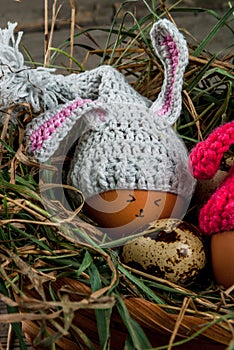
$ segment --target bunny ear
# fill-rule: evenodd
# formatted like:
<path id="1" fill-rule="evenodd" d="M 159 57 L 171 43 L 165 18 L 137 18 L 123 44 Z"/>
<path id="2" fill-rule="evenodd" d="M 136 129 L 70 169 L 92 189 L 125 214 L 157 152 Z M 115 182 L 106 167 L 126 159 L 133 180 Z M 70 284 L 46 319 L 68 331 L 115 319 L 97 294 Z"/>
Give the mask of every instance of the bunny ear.
<path id="1" fill-rule="evenodd" d="M 155 23 L 150 32 L 152 44 L 158 57 L 160 58 L 164 67 L 164 79 L 161 91 L 156 101 L 152 104 L 151 108 L 155 114 L 163 116 L 171 126 L 180 116 L 182 99 L 181 94 L 183 82 L 183 76 L 188 60 L 188 53 L 187 44 L 183 36 L 173 24 L 166 18 Z"/>
<path id="2" fill-rule="evenodd" d="M 213 177 L 217 171 L 219 167 L 222 158 L 224 154 L 230 147 L 234 142 L 234 120 L 221 126 L 216 129 L 210 134 L 206 140 L 201 142 L 197 144 L 190 154 L 189 159 L 189 164 L 190 170 L 195 178 L 202 179 L 208 179 Z"/>
<path id="3" fill-rule="evenodd" d="M 26 138 L 28 142 L 28 153 L 34 156 L 35 159 L 40 162 L 46 162 L 55 152 L 59 148 L 60 144 L 68 134 L 75 124 L 83 117 L 87 117 L 91 128 L 92 126 L 92 116 L 98 122 L 103 119 L 105 112 L 100 103 L 99 102 L 80 98 L 61 106 L 53 113 L 50 111 L 46 112 L 35 118 L 32 121 L 26 128 Z M 79 135 L 79 129 L 76 134 Z"/>

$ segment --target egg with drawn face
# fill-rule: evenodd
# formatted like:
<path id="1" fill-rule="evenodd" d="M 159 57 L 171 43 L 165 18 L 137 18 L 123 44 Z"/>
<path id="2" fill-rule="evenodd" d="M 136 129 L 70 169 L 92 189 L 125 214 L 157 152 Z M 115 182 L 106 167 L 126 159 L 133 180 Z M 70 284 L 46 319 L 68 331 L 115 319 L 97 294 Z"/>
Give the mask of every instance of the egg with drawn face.
<path id="1" fill-rule="evenodd" d="M 165 18 L 155 22 L 150 31 L 150 36 L 155 53 L 163 65 L 164 73 L 162 89 L 155 99 L 141 95 L 118 69 L 105 65 L 75 75 L 71 88 L 75 95 L 75 99 L 60 105 L 52 111 L 46 111 L 31 122 L 27 129 L 28 153 L 39 162 L 52 164 L 52 157 L 56 160 L 69 158 L 69 166 L 63 166 L 64 181 L 74 188 L 79 190 L 85 199 L 84 214 L 98 225 L 111 240 L 131 235 L 142 230 L 155 220 L 170 217 L 181 218 L 185 213 L 194 190 L 195 181 L 188 169 L 188 151 L 182 139 L 176 132 L 175 123 L 181 114 L 183 76 L 189 58 L 186 40 L 175 25 Z M 67 191 L 69 206 L 74 207 L 77 202 L 77 192 Z"/>
<path id="2" fill-rule="evenodd" d="M 203 269 L 206 263 L 206 258 L 205 249 L 201 238 L 201 234 L 197 227 L 189 223 L 176 219 L 163 219 L 157 221 L 154 223 L 152 233 L 139 237 L 125 244 L 122 250 L 122 259 L 125 264 L 141 270 L 151 275 L 166 279 L 174 283 L 183 284 L 193 281 Z"/>
<path id="3" fill-rule="evenodd" d="M 123 237 L 136 233 L 148 226 L 152 222 L 158 219 L 172 217 L 180 217 L 184 212 L 185 203 L 182 197 L 169 193 L 157 191 L 137 190 L 114 190 L 102 193 L 91 198 L 86 201 L 84 208 L 86 215 L 92 218 L 98 225 L 102 229 L 113 239 L 117 239 Z"/>

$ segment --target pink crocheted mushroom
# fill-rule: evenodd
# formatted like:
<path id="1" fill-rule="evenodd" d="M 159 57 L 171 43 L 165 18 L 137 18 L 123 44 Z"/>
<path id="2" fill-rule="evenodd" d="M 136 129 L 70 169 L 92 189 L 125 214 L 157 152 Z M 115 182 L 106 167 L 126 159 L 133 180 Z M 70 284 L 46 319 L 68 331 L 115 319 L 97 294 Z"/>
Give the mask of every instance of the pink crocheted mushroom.
<path id="1" fill-rule="evenodd" d="M 199 225 L 204 234 L 211 235 L 211 257 L 214 276 L 217 283 L 225 287 L 229 287 L 234 284 L 234 165 L 233 165 L 222 183 L 221 183 L 201 209 L 199 215 Z M 190 154 L 189 164 L 190 170 L 196 179 L 209 179 L 214 176 L 218 169 L 222 158 L 224 154 L 234 142 L 234 120 L 215 129 L 206 140 L 197 144 Z"/>
<path id="2" fill-rule="evenodd" d="M 219 127 L 212 132 L 207 139 L 197 144 L 190 154 L 190 169 L 196 179 L 209 179 L 214 176 L 218 169 L 222 158 L 224 154 L 234 142 L 234 121 L 232 121 Z M 209 235 L 213 233 L 229 230 L 234 230 L 234 166 L 232 166 L 227 176 L 221 185 L 220 185 L 200 211 L 199 218 L 199 224 L 203 232 Z"/>

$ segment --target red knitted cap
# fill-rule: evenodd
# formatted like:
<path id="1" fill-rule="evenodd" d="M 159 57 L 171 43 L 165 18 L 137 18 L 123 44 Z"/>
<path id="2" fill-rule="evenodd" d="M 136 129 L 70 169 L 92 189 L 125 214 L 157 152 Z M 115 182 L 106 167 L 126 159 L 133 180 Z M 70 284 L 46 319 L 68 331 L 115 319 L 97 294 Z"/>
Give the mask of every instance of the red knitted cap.
<path id="1" fill-rule="evenodd" d="M 191 151 L 189 159 L 189 168 L 195 178 L 200 179 L 208 179 L 213 177 L 217 171 L 224 153 L 227 151 L 234 142 L 234 121 L 232 121 L 215 129 L 206 140 L 197 144 L 195 148 Z M 233 165 L 227 176 L 221 185 L 220 185 L 200 211 L 199 216 L 199 225 L 203 232 L 209 235 L 213 233 L 224 231 L 229 231 L 234 229 L 234 167 Z"/>

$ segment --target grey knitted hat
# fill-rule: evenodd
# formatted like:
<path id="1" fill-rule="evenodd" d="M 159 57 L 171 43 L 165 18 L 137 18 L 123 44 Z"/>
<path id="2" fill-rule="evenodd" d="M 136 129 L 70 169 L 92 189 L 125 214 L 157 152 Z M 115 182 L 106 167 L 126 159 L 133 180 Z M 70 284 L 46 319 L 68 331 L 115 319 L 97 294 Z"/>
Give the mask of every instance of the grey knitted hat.
<path id="1" fill-rule="evenodd" d="M 68 182 L 81 191 L 87 199 L 96 194 L 116 189 L 136 189 L 153 190 L 173 193 L 190 199 L 196 182 L 188 171 L 188 159 L 186 147 L 171 126 L 179 117 L 181 110 L 181 94 L 183 79 L 183 74 L 188 61 L 188 54 L 186 42 L 175 26 L 169 21 L 165 19 L 156 22 L 150 32 L 152 43 L 156 53 L 163 63 L 165 74 L 163 85 L 157 100 L 153 103 L 143 97 L 131 87 L 120 72 L 110 66 L 101 66 L 95 69 L 71 77 L 72 81 L 72 89 L 76 94 L 77 98 L 62 105 L 54 110 L 48 111 L 36 118 L 29 124 L 26 132 L 29 141 L 28 146 L 29 151 L 40 162 L 46 162 L 60 147 L 61 143 L 68 135 L 75 130 L 80 134 L 80 130 L 85 124 L 85 129 L 78 139 L 68 175 Z"/>

